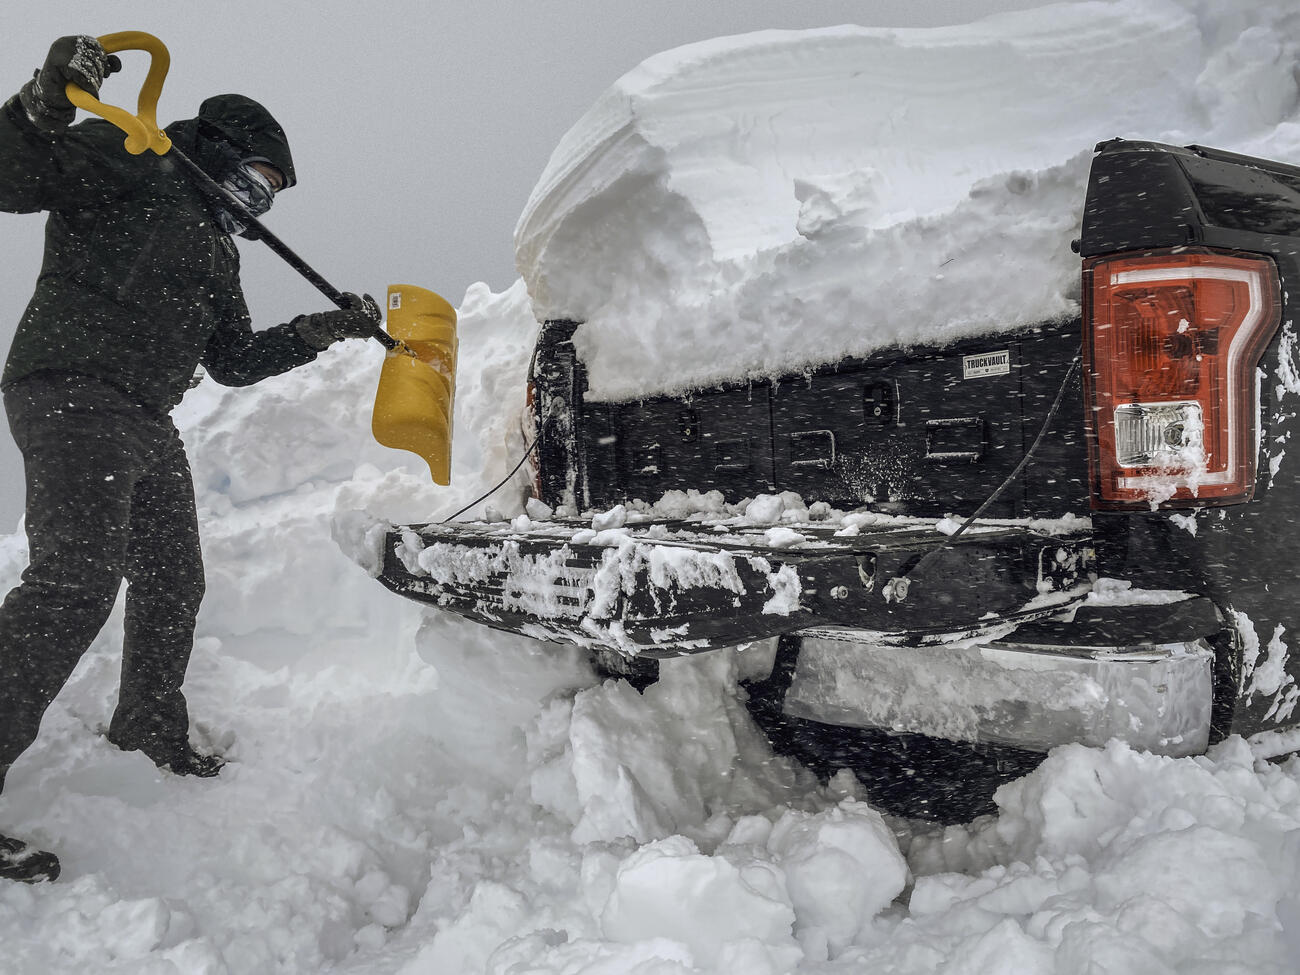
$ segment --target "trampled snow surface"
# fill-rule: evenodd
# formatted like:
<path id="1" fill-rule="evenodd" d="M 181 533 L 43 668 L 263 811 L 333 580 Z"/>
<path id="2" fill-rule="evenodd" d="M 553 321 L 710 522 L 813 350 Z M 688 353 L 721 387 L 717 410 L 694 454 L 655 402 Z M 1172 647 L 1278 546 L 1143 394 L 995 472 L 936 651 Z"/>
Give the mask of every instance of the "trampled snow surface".
<path id="1" fill-rule="evenodd" d="M 1294 973 L 1300 961 L 1300 762 L 1259 760 L 1281 744 L 1230 739 L 1203 757 L 1171 760 L 1125 749 L 1065 747 L 999 794 L 1000 815 L 947 831 L 881 817 L 846 774 L 824 785 L 773 754 L 750 722 L 733 684 L 743 652 L 672 661 L 644 696 L 617 682 L 597 683 L 579 652 L 480 629 L 388 594 L 330 538 L 353 542 L 371 518 L 414 522 L 447 515 L 506 474 L 523 448 L 516 429 L 534 315 L 522 282 L 503 295 L 475 288 L 464 299 L 454 489 L 434 490 L 421 463 L 371 443 L 368 411 L 382 350 L 352 342 L 312 366 L 244 391 L 201 384 L 177 413 L 193 455 L 210 581 L 187 689 L 198 734 L 232 760 L 217 780 L 176 780 L 101 740 L 115 694 L 120 615 L 101 637 L 47 717 L 39 743 L 15 765 L 0 807 L 0 830 L 34 838 L 62 856 L 65 876 L 53 885 L 0 887 L 0 972 L 491 973 L 495 975 L 682 975 L 686 973 Z M 1300 156 L 1295 69 L 1300 23 L 1289 2 L 1125 2 L 1055 6 L 944 31 L 823 31 L 722 41 L 664 55 L 636 71 L 593 109 L 629 164 L 583 155 L 590 119 L 559 150 L 521 223 L 520 263 L 537 308 L 603 323 L 589 350 L 611 395 L 636 390 L 644 341 L 697 380 L 713 369 L 769 370 L 788 351 L 828 354 L 847 325 L 873 324 L 866 342 L 933 337 L 936 325 L 973 330 L 1071 309 L 1069 243 L 1091 142 L 1113 134 L 1201 142 L 1293 160 Z M 0 542 L 0 587 L 12 584 L 25 559 L 21 535 Z M 976 256 L 994 245 L 1003 272 L 1044 286 L 1027 300 Z M 523 511 L 513 487 L 492 500 L 506 515 Z M 759 74 L 776 80 L 760 98 L 740 83 Z"/>

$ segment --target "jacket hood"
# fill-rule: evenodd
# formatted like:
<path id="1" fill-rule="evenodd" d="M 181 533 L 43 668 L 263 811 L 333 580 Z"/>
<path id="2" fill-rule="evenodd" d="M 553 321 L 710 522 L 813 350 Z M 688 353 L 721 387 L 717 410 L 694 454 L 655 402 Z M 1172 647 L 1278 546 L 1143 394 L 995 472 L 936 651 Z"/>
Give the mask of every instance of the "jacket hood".
<path id="1" fill-rule="evenodd" d="M 234 148 L 241 157 L 264 157 L 285 176 L 284 189 L 295 185 L 297 180 L 289 145 L 283 129 L 265 107 L 247 96 L 235 94 L 221 94 L 203 100 L 197 118 L 175 123 L 167 128 L 168 134 L 193 146 L 201 138 L 218 139 Z"/>

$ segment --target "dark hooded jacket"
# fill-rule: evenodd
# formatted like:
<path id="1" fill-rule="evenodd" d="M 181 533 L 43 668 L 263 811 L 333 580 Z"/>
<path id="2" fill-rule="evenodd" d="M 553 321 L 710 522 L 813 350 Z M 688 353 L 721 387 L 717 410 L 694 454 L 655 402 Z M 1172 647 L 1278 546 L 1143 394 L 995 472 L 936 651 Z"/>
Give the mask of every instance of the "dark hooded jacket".
<path id="1" fill-rule="evenodd" d="M 212 205 L 179 165 L 165 155 L 126 153 L 123 133 L 109 123 L 91 118 L 53 137 L 31 125 L 15 96 L 0 109 L 0 209 L 15 212 L 48 211 L 43 264 L 33 296 L 19 324 L 0 382 L 4 387 L 38 370 L 64 370 L 91 375 L 113 384 L 142 405 L 165 413 L 180 401 L 199 363 L 223 385 L 247 385 L 313 360 L 316 354 L 288 323 L 254 333 L 239 281 L 239 256 L 234 244 L 213 218 Z M 196 118 L 175 123 L 165 129 L 175 146 L 219 180 L 230 157 L 255 156 L 268 159 L 291 185 L 297 180 L 284 132 L 265 108 L 242 95 L 219 95 L 204 101 Z"/>

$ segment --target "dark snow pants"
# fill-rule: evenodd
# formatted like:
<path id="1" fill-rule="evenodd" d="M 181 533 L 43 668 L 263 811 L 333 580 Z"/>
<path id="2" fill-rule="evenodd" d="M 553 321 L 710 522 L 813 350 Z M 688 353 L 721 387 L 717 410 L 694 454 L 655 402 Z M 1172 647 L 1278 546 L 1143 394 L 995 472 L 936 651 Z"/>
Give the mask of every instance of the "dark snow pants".
<path id="1" fill-rule="evenodd" d="M 3 394 L 9 424 L 24 460 L 27 500 L 25 525 L 30 547 L 29 566 L 0 606 L 0 787 L 11 764 L 36 738 L 42 716 L 108 618 L 123 578 L 127 581 L 124 646 L 118 704 L 109 729 L 109 739 L 122 748 L 139 749 L 161 765 L 187 748 L 188 714 L 182 691 L 204 580 L 191 475 L 182 442 L 170 418 L 133 403 L 112 385 L 76 373 L 40 372 L 12 384 Z"/>

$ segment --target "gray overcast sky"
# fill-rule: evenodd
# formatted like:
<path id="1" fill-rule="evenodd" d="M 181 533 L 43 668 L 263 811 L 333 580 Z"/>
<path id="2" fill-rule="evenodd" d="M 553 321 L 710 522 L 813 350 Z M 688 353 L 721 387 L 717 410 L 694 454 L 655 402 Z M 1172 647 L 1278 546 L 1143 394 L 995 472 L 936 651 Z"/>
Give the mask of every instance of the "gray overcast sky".
<path id="1" fill-rule="evenodd" d="M 294 152 L 300 185 L 280 198 L 267 223 L 338 288 L 380 294 L 390 282 L 428 286 L 458 305 L 468 284 L 482 280 L 499 292 L 514 282 L 512 235 L 517 216 L 559 137 L 612 81 L 655 52 L 706 38 L 770 28 L 801 28 L 853 23 L 869 26 L 933 26 L 971 21 L 995 12 L 1045 5 L 1037 0 L 398 0 L 394 2 L 225 0 L 219 4 L 124 0 L 108 4 L 46 0 L 8 17 L 0 46 L 0 91 L 8 98 L 43 60 L 52 39 L 65 34 L 145 30 L 164 40 L 173 60 L 157 117 L 162 123 L 193 116 L 206 95 L 237 90 L 265 103 L 283 124 Z M 6 351 L 39 269 L 44 215 L 0 215 L 0 344 Z M 262 245 L 241 242 L 245 289 L 257 328 L 328 304 Z M 22 461 L 5 424 L 0 431 L 0 534 L 14 529 L 22 510 Z M 106 101 L 133 107 L 148 59 L 135 53 L 102 92 Z"/>

